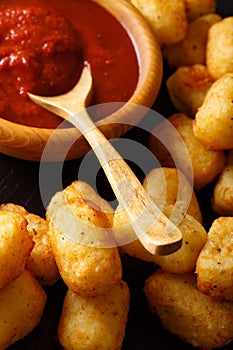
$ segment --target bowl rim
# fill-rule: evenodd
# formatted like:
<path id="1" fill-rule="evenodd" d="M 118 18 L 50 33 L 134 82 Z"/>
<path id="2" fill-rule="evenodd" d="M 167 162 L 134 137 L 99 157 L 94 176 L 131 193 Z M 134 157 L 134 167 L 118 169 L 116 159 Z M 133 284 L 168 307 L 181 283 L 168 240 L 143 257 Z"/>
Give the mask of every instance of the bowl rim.
<path id="1" fill-rule="evenodd" d="M 135 50 L 139 66 L 139 76 L 137 84 L 133 94 L 117 111 L 102 119 L 96 123 L 107 138 L 113 138 L 122 136 L 127 131 L 132 128 L 132 107 L 134 104 L 148 107 L 152 106 L 158 94 L 162 81 L 163 63 L 161 49 L 154 33 L 142 14 L 127 0 L 91 0 L 104 8 L 117 19 L 129 35 Z M 53 129 L 32 127 L 12 122 L 0 117 L 0 134 L 1 138 L 0 145 L 0 152 L 17 158 L 40 161 L 43 150 L 48 140 L 56 131 L 57 137 L 54 137 L 54 146 L 58 139 L 61 143 L 61 137 L 66 145 L 70 138 L 75 138 L 82 139 L 83 146 L 79 147 L 73 145 L 71 150 L 68 153 L 66 159 L 81 158 L 90 148 L 78 130 L 74 128 L 63 128 Z M 59 160 L 59 150 L 55 147 L 54 151 L 51 148 L 51 153 L 46 160 L 53 161 Z M 122 124 L 122 128 L 121 132 L 114 130 L 110 125 L 116 124 Z M 138 115 L 134 116 L 133 123 L 135 126 L 144 116 Z M 27 152 L 23 150 L 27 144 Z M 35 147 L 37 153 L 35 155 Z M 55 150 L 57 154 L 54 154 Z"/>

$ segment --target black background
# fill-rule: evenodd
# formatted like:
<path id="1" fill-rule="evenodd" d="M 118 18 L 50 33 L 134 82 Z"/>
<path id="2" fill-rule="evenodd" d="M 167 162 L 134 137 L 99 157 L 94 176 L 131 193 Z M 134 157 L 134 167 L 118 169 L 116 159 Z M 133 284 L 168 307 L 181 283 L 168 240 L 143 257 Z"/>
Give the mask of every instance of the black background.
<path id="1" fill-rule="evenodd" d="M 123 276 L 130 288 L 131 292 L 131 300 L 130 309 L 125 337 L 122 350 L 150 350 L 154 349 L 185 350 L 193 349 L 190 345 L 184 343 L 176 336 L 164 331 L 159 320 L 149 311 L 145 297 L 142 290 L 145 280 L 154 270 L 154 265 L 149 263 L 145 263 L 129 257 L 123 257 Z M 15 159 L 6 155 L 0 154 L 0 203 L 13 203 L 22 205 L 29 211 L 44 217 L 45 209 L 41 199 L 39 187 L 39 163 Z M 62 307 L 62 304 L 66 289 L 63 283 L 60 281 L 52 287 L 45 288 L 48 296 L 48 300 L 41 324 L 27 337 L 10 347 L 11 350 L 42 350 L 57 350 L 62 349 L 57 340 L 56 334 L 57 326 Z M 209 199 L 213 188 L 209 186 L 203 190 L 196 193 L 200 201 L 201 207 L 205 221 L 204 223 L 207 229 L 214 217 L 210 209 Z M 74 180 L 78 178 L 78 170 L 82 159 L 79 159 L 65 162 L 63 168 L 63 185 L 67 186 Z M 173 108 L 169 100 L 164 84 L 162 86 L 158 98 L 153 108 L 157 111 L 166 116 L 173 112 Z M 110 201 L 114 199 L 113 195 L 105 178 L 102 171 L 100 169 L 97 176 L 97 182 L 96 186 L 100 195 Z M 141 129 L 139 123 L 139 127 L 136 127 L 125 135 L 124 138 L 135 140 L 143 144 L 147 145 L 148 134 Z M 233 0 L 220 0 L 218 3 L 218 13 L 224 16 L 233 15 Z M 136 162 L 130 164 L 141 180 L 145 175 L 143 171 L 139 169 Z M 147 124 L 147 128 L 154 127 L 149 117 L 142 122 Z M 53 171 L 56 166 L 56 163 L 47 163 L 47 169 Z M 165 65 L 164 81 L 169 73 Z M 227 349 L 233 349 L 233 344 L 225 348 Z M 96 162 L 93 157 L 93 162 Z"/>

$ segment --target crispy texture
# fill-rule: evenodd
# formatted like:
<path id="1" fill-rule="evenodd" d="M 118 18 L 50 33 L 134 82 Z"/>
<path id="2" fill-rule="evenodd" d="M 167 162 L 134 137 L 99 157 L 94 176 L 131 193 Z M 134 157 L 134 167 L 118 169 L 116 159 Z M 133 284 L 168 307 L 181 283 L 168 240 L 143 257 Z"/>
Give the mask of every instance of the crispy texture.
<path id="1" fill-rule="evenodd" d="M 175 205 L 177 200 L 178 193 L 179 191 L 181 196 L 178 200 L 186 199 L 186 193 L 189 192 L 191 193 L 191 200 L 188 208 L 184 208 L 184 210 L 187 210 L 187 214 L 191 215 L 198 221 L 202 224 L 202 217 L 198 202 L 196 196 L 189 183 L 183 174 L 175 168 L 160 168 L 152 169 L 146 177 L 143 182 L 143 186 L 149 194 L 152 199 L 159 205 L 161 201 L 169 205 Z M 183 209 L 182 206 L 183 203 L 177 203 L 177 208 Z"/>
<path id="2" fill-rule="evenodd" d="M 184 0 L 185 2 L 187 17 L 189 21 L 196 19 L 196 18 L 209 13 L 215 13 L 216 9 L 216 1 L 214 0 L 201 0 L 203 1 L 197 0 Z"/>
<path id="3" fill-rule="evenodd" d="M 60 274 L 66 285 L 73 291 L 82 295 L 93 296 L 101 294 L 111 289 L 121 278 L 121 264 L 119 254 L 116 248 L 100 248 L 83 246 L 78 243 L 71 240 L 65 236 L 51 224 L 50 227 L 50 234 L 52 246 Z"/>
<path id="4" fill-rule="evenodd" d="M 144 289 L 151 311 L 160 317 L 164 328 L 177 335 L 185 341 L 189 343 L 193 346 L 201 349 L 208 350 L 226 345 L 233 339 L 233 304 L 228 302 L 222 302 L 213 299 L 199 291 L 196 286 L 196 279 L 194 274 L 175 275 L 167 273 L 161 271 L 157 271 L 147 279 Z"/>
<path id="5" fill-rule="evenodd" d="M 187 66 L 197 64 L 205 64 L 206 58 L 206 48 L 208 33 L 209 28 L 215 23 L 221 20 L 220 16 L 216 14 L 208 14 L 197 18 L 188 24 L 187 34 L 183 40 L 179 43 L 174 45 L 166 46 L 163 49 L 163 54 L 168 63 L 171 68 L 177 68 L 180 66 Z"/>
<path id="6" fill-rule="evenodd" d="M 220 215 L 226 215 L 233 216 L 233 180 L 232 182 L 233 176 L 233 150 L 231 151 L 230 151 L 226 158 L 226 163 L 224 168 L 220 175 L 216 184 L 214 188 L 214 191 L 212 201 L 212 209 L 217 213 Z"/>
<path id="7" fill-rule="evenodd" d="M 177 130 L 181 136 L 183 141 L 186 146 L 190 156 L 193 169 L 193 174 L 194 178 L 193 180 L 195 189 L 199 189 L 204 187 L 213 181 L 222 170 L 224 168 L 225 158 L 223 151 L 210 150 L 203 146 L 201 142 L 194 136 L 193 127 L 193 121 L 184 114 L 182 113 L 177 113 L 170 116 L 168 119 Z M 162 165 L 170 167 L 174 166 L 174 162 L 170 155 L 162 144 L 155 137 L 151 136 L 149 142 L 149 146 Z M 189 164 L 187 165 L 179 148 L 178 149 L 177 159 L 178 166 L 185 175 L 188 169 Z M 174 144 L 178 141 L 173 140 L 172 137 L 167 141 L 171 143 L 170 147 L 174 149 Z M 162 124 L 157 127 L 156 133 L 158 133 L 158 128 L 164 129 Z"/>
<path id="8" fill-rule="evenodd" d="M 59 273 L 50 242 L 48 234 L 48 222 L 42 218 L 34 214 L 29 214 L 26 216 L 28 223 L 27 229 L 33 234 L 33 240 L 35 243 L 35 245 L 29 257 L 28 257 L 26 266 L 29 271 L 34 275 L 41 285 L 45 285 L 49 286 L 54 284 L 60 277 Z"/>
<path id="9" fill-rule="evenodd" d="M 4 203 L 0 205 L 0 211 L 6 211 L 20 214 L 26 217 L 27 214 L 28 216 L 28 211 L 22 206 L 14 204 L 15 203 Z"/>
<path id="10" fill-rule="evenodd" d="M 184 39 L 187 29 L 187 20 L 185 6 L 183 0 L 130 0 L 133 5 L 142 13 L 148 22 L 151 26 L 155 33 L 161 46 L 165 44 L 166 45 L 170 45 L 175 44 L 180 41 Z"/>
<path id="11" fill-rule="evenodd" d="M 33 242 L 32 238 L 27 229 L 27 222 L 25 218 L 20 214 L 4 211 L 0 213 L 0 225 L 1 229 L 0 234 L 0 289 L 17 277 L 24 271 L 26 262 L 29 255 L 33 247 Z"/>
<path id="12" fill-rule="evenodd" d="M 34 246 L 30 254 L 27 259 L 26 268 L 34 275 L 41 285 L 51 285 L 55 283 L 60 277 L 51 246 L 48 235 L 48 222 L 42 218 L 34 214 L 29 213 L 24 207 L 10 203 L 0 205 L 0 211 L 8 211 L 16 213 L 20 213 L 24 216 L 28 223 L 27 225 L 27 229 L 31 235 L 34 243 Z"/>
<path id="13" fill-rule="evenodd" d="M 12 344 L 29 334 L 40 322 L 46 302 L 46 295 L 42 288 L 30 272 L 25 270 L 21 275 L 9 284 L 0 290 L 0 350 L 3 350 L 7 348 Z"/>
<path id="14" fill-rule="evenodd" d="M 228 73 L 233 73 L 233 17 L 228 17 L 223 19 L 219 22 L 215 24 L 211 27 L 209 31 L 206 52 L 206 62 L 208 70 L 210 74 L 214 79 L 218 79 L 224 75 Z"/>
<path id="15" fill-rule="evenodd" d="M 152 169 L 146 177 L 143 182 L 143 186 L 150 196 L 158 206 L 161 201 L 169 205 L 175 205 L 182 210 L 184 209 L 188 214 L 192 216 L 198 221 L 202 224 L 202 216 L 196 196 L 190 184 L 184 175 L 180 171 L 175 168 L 160 168 Z M 184 208 L 182 207 L 183 203 L 176 203 L 177 199 L 178 193 L 180 193 L 179 201 L 186 198 L 188 194 L 192 194 L 191 195 L 189 206 Z"/>
<path id="16" fill-rule="evenodd" d="M 128 255 L 139 259 L 145 261 L 151 262 L 155 262 L 155 255 L 152 254 L 146 249 L 144 247 L 138 239 L 131 225 L 130 226 L 130 221 L 127 213 L 118 206 L 116 210 L 114 215 L 113 226 L 113 231 L 115 235 L 116 240 L 119 244 L 119 250 L 121 254 L 128 254 Z"/>
<path id="17" fill-rule="evenodd" d="M 178 223 L 178 226 L 181 231 L 183 236 L 183 240 L 181 248 L 179 250 L 172 254 L 164 256 L 152 255 L 144 248 L 134 233 L 129 223 L 128 218 L 124 212 L 125 211 L 116 212 L 114 218 L 114 222 L 116 229 L 116 235 L 128 235 L 131 242 L 121 247 L 121 252 L 122 252 L 142 260 L 154 262 L 158 265 L 165 271 L 182 274 L 183 273 L 195 271 L 196 261 L 199 254 L 206 241 L 206 232 L 202 225 L 190 215 L 186 215 L 182 212 L 177 211 L 175 217 L 178 221 L 172 220 Z M 173 206 L 169 205 L 164 205 L 163 210 L 164 214 L 170 219 L 173 211 Z"/>
<path id="18" fill-rule="evenodd" d="M 63 234 L 50 220 L 49 225 L 49 234 L 52 247 L 57 265 L 62 278 L 66 284 L 73 292 L 87 296 L 95 296 L 109 291 L 117 283 L 121 280 L 122 274 L 122 270 L 120 256 L 116 247 L 110 248 L 91 246 L 94 241 L 88 241 L 89 245 L 68 238 L 64 232 Z M 92 237 L 95 239 L 96 228 L 102 227 L 107 236 L 112 235 L 110 227 L 111 224 L 104 212 L 101 211 L 98 205 L 101 200 L 91 187 L 83 183 L 80 185 L 85 187 L 85 192 L 79 192 L 77 181 L 66 188 L 63 192 L 67 197 L 70 208 L 79 220 L 87 224 L 87 230 L 94 229 Z M 89 232 L 85 231 L 81 235 L 89 237 Z M 55 195 L 53 200 L 57 201 L 57 195 Z M 96 203 L 91 202 L 94 199 Z M 53 205 L 52 201 L 49 206 Z M 71 225 L 68 221 L 66 224 Z M 79 198 L 84 195 L 86 197 Z"/>
<path id="19" fill-rule="evenodd" d="M 232 280 L 233 272 L 233 217 L 218 217 L 213 223 L 208 233 L 208 239 L 198 258 L 196 270 L 198 278 L 197 279 L 198 288 L 203 292 L 213 297 L 233 301 L 233 278 Z"/>
<path id="20" fill-rule="evenodd" d="M 177 170 L 174 168 L 160 168 L 156 169 L 152 169 L 143 182 L 143 186 L 149 193 L 151 197 L 162 211 L 164 209 L 164 205 L 173 205 L 176 203 L 178 187 L 178 179 Z M 114 215 L 113 225 L 116 238 L 119 243 L 121 253 L 129 255 L 145 261 L 157 262 L 157 258 L 146 250 L 136 236 L 131 226 L 127 213 L 123 210 L 121 210 L 119 205 Z M 193 193 L 187 213 L 194 216 L 200 222 L 202 221 L 202 217 L 196 197 L 193 191 Z M 182 191 L 185 196 L 185 186 L 191 187 L 190 186 L 187 180 L 180 173 L 182 180 Z"/>
<path id="21" fill-rule="evenodd" d="M 178 227 L 182 233 L 183 239 L 181 248 L 177 251 L 172 254 L 163 256 L 155 256 L 155 261 L 164 271 L 178 274 L 182 274 L 194 271 L 195 269 L 197 258 L 205 243 L 207 238 L 207 234 L 203 226 L 195 219 L 191 216 L 187 214 L 184 217 L 182 212 L 177 211 L 175 216 L 178 221 Z M 166 206 L 164 209 L 164 213 L 167 217 L 171 218 L 173 207 L 171 206 Z M 175 222 L 174 218 L 172 221 Z"/>
<path id="22" fill-rule="evenodd" d="M 70 205 L 75 203 L 78 199 L 86 199 L 95 204 L 97 209 L 98 209 L 105 214 L 105 221 L 107 217 L 109 222 L 109 226 L 107 227 L 111 227 L 113 218 L 114 212 L 112 208 L 108 202 L 102 198 L 95 192 L 93 188 L 86 183 L 82 181 L 73 181 L 71 185 L 64 189 L 65 198 Z"/>
<path id="23" fill-rule="evenodd" d="M 186 114 L 191 117 L 194 117 L 198 109 L 203 103 L 207 92 L 215 80 L 210 76 L 207 69 L 205 65 L 196 64 L 191 66 L 184 66 L 180 67 L 167 79 L 166 84 L 170 98 L 173 104 L 177 111 L 182 112 Z"/>
<path id="24" fill-rule="evenodd" d="M 83 297 L 68 290 L 64 302 L 63 309 L 58 328 L 58 336 L 61 343 L 65 350 L 77 349 L 82 350 L 89 350 L 93 349 L 98 350 L 120 350 L 122 345 L 123 339 L 125 334 L 125 330 L 129 306 L 129 290 L 127 284 L 121 280 L 112 290 L 105 294 L 91 298 Z"/>
<path id="25" fill-rule="evenodd" d="M 217 150 L 226 149 L 233 149 L 233 111 L 232 107 L 233 93 L 233 73 L 230 73 L 223 76 L 216 81 L 215 82 L 208 91 L 203 104 L 199 109 L 195 117 L 194 130 L 195 135 L 200 141 L 204 145 L 208 148 Z"/>

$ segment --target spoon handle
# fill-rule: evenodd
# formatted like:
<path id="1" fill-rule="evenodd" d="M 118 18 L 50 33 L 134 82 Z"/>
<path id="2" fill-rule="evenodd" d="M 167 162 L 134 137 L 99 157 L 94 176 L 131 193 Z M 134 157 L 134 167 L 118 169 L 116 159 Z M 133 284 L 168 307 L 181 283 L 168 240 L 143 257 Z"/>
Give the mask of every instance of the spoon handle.
<path id="1" fill-rule="evenodd" d="M 88 69 L 84 68 L 79 82 L 72 90 L 63 95 L 52 97 L 45 97 L 29 94 L 29 96 L 34 102 L 67 120 L 75 126 L 84 136 L 89 143 L 96 155 L 99 161 L 122 208 L 125 209 L 131 220 L 131 224 L 138 238 L 146 249 L 153 254 L 164 255 L 172 253 L 180 248 L 182 240 L 182 234 L 178 228 L 166 217 L 151 199 L 131 169 L 97 127 L 89 116 L 85 108 L 87 100 L 91 94 L 92 78 Z"/>
<path id="2" fill-rule="evenodd" d="M 69 121 L 80 130 L 92 148 L 96 155 L 122 208 L 124 208 L 131 220 L 131 224 L 134 230 L 142 244 L 150 253 L 162 255 L 170 253 L 178 249 L 181 243 L 182 235 L 179 229 L 174 225 L 167 218 L 150 198 L 138 179 L 130 168 L 111 144 L 95 125 L 85 109 L 78 115 L 74 115 Z"/>

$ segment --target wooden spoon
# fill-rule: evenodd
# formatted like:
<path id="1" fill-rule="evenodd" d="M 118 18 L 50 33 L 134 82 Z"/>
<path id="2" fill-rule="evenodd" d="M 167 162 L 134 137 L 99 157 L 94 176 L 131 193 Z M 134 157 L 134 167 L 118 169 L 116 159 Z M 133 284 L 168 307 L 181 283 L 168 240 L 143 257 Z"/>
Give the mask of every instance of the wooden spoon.
<path id="1" fill-rule="evenodd" d="M 91 94 L 92 86 L 92 77 L 89 69 L 85 66 L 79 81 L 74 88 L 67 93 L 59 96 L 51 97 L 45 97 L 39 96 L 29 93 L 29 97 L 37 104 L 69 121 L 81 132 L 89 143 L 96 155 L 101 165 L 122 208 L 124 208 L 131 220 L 131 224 L 138 238 L 143 245 L 150 253 L 160 255 L 166 255 L 172 253 L 180 248 L 182 241 L 182 235 L 179 229 L 167 218 L 150 198 L 138 179 L 130 168 L 111 144 L 99 130 L 89 116 L 86 110 L 86 104 Z"/>

